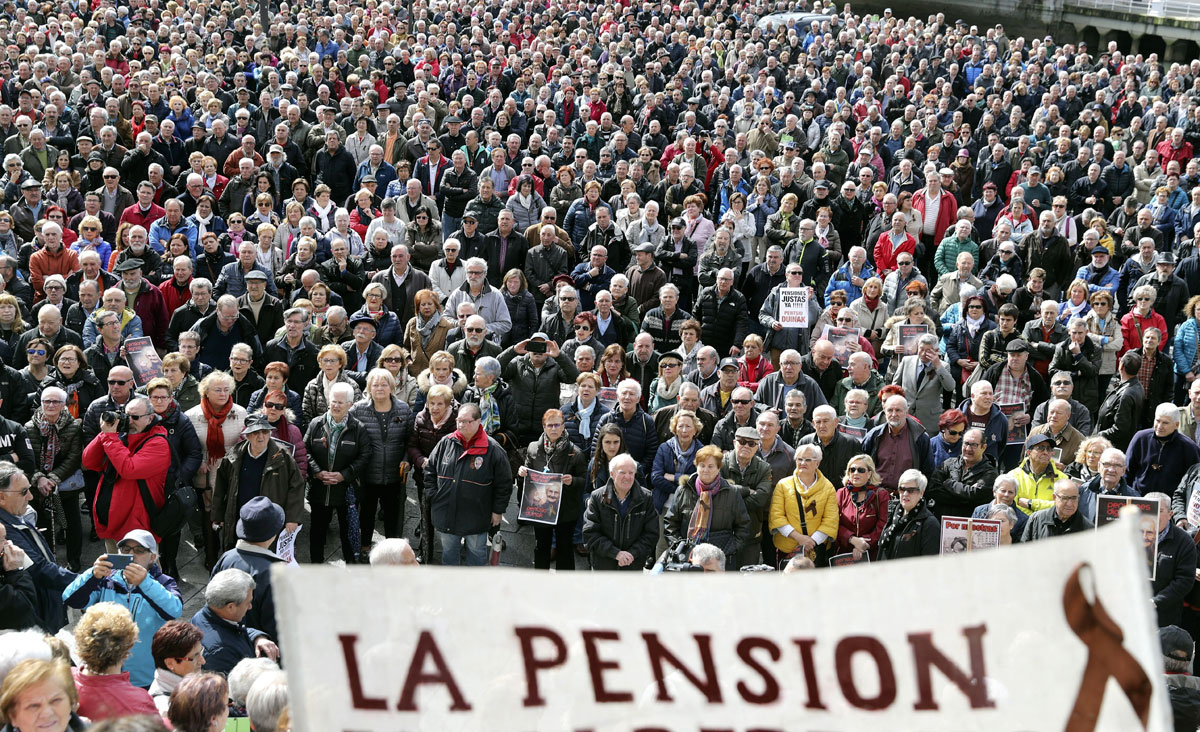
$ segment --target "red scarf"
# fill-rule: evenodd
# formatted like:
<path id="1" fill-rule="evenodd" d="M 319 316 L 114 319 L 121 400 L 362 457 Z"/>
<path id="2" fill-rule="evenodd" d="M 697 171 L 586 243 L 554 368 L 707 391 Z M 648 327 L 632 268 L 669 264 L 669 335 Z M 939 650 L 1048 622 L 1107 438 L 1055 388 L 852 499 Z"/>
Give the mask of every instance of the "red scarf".
<path id="1" fill-rule="evenodd" d="M 476 432 L 475 436 L 469 440 L 457 428 L 453 433 L 453 437 L 457 440 L 464 446 L 465 450 L 463 454 L 460 458 L 468 456 L 481 456 L 486 454 L 488 447 L 488 437 L 485 430 L 481 426 Z"/>
<path id="2" fill-rule="evenodd" d="M 864 294 L 863 297 L 864 303 L 868 308 L 872 312 L 877 308 L 880 302 L 880 297 L 872 298 L 869 297 Z"/>
<path id="3" fill-rule="evenodd" d="M 222 425 L 232 408 L 234 401 L 231 394 L 230 399 L 220 411 L 214 411 L 208 399 L 202 399 L 201 404 L 203 414 L 208 422 L 208 426 L 206 438 L 206 448 L 209 461 L 217 461 L 223 458 L 226 452 Z"/>

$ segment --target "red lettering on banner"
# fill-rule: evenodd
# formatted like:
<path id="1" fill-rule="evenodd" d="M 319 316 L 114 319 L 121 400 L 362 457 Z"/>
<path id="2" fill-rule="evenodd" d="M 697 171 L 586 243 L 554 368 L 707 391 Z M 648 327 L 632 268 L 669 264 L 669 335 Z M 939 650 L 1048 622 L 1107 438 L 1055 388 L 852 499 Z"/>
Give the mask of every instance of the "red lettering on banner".
<path id="1" fill-rule="evenodd" d="M 607 631 L 585 630 L 581 632 L 583 638 L 593 687 L 594 697 L 597 703 L 615 703 L 632 702 L 634 698 L 632 692 L 622 691 L 611 691 L 607 689 L 604 680 L 604 672 L 608 670 L 616 670 L 620 668 L 620 662 L 605 660 L 600 657 L 597 645 L 598 641 L 620 641 L 620 635 L 615 631 Z"/>
<path id="2" fill-rule="evenodd" d="M 700 654 L 705 676 L 703 679 L 696 675 L 660 642 L 657 633 L 645 632 L 642 633 L 658 687 L 657 701 L 674 701 L 667 691 L 663 662 L 668 662 L 678 670 L 700 691 L 704 694 L 709 703 L 722 703 L 722 696 L 711 648 L 711 636 L 707 634 L 693 634 Z"/>
<path id="3" fill-rule="evenodd" d="M 446 687 L 452 699 L 451 711 L 469 711 L 472 707 L 467 703 L 447 665 L 443 656 L 432 634 L 427 630 L 421 632 L 406 676 L 406 680 L 397 707 L 398 711 L 419 711 L 415 703 L 415 695 L 418 688 L 426 684 L 440 684 Z M 433 662 L 434 670 L 428 674 L 424 670 L 427 658 Z"/>
<path id="4" fill-rule="evenodd" d="M 917 710 L 937 710 L 938 706 L 933 696 L 931 666 L 935 666 L 966 695 L 973 709 L 994 708 L 995 703 L 987 696 L 985 664 L 981 637 L 986 631 L 986 624 L 962 629 L 969 645 L 970 675 L 957 666 L 932 643 L 932 633 L 914 633 L 907 636 L 912 649 L 918 684 L 918 698 L 913 707 Z"/>
<path id="5" fill-rule="evenodd" d="M 386 699 L 365 696 L 362 689 L 361 676 L 355 649 L 359 637 L 355 634 L 339 634 L 338 638 L 341 644 L 347 672 L 347 679 L 350 689 L 352 701 L 352 705 L 355 709 L 374 710 L 385 710 L 387 706 Z"/>
<path id="6" fill-rule="evenodd" d="M 872 710 L 885 709 L 894 703 L 897 691 L 893 667 L 885 647 L 878 639 L 867 636 L 849 636 L 839 641 L 835 651 L 836 672 L 843 695 L 851 705 L 861 709 Z M 864 697 L 859 693 L 852 673 L 851 662 L 853 655 L 860 652 L 867 653 L 874 661 L 879 679 L 879 693 L 871 698 Z"/>
<path id="7" fill-rule="evenodd" d="M 737 646 L 737 653 L 740 659 L 763 679 L 763 689 L 761 693 L 756 693 L 743 681 L 738 682 L 737 689 L 744 701 L 754 704 L 768 704 L 777 701 L 779 697 L 780 687 L 770 670 L 757 660 L 751 653 L 758 649 L 766 649 L 771 660 L 777 662 L 782 654 L 778 646 L 770 639 L 752 636 L 742 639 Z"/>
<path id="8" fill-rule="evenodd" d="M 567 660 L 567 647 L 561 636 L 549 629 L 538 627 L 518 627 L 513 630 L 521 641 L 521 649 L 525 670 L 527 693 L 523 703 L 525 707 L 545 706 L 546 701 L 540 694 L 537 675 L 538 671 L 562 665 Z M 533 642 L 536 638 L 546 639 L 554 646 L 555 654 L 553 658 L 539 659 L 534 655 Z"/>
<path id="9" fill-rule="evenodd" d="M 816 639 L 795 639 L 794 642 L 798 648 L 806 684 L 808 699 L 805 705 L 807 709 L 825 710 L 826 706 L 822 703 L 815 667 L 813 655 L 813 648 L 816 643 Z"/>

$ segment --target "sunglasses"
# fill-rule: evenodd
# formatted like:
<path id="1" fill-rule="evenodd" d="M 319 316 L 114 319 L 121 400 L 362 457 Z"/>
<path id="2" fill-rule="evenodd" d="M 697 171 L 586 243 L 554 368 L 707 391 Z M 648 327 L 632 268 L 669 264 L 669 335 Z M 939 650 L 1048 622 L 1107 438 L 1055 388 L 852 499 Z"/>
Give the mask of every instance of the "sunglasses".
<path id="1" fill-rule="evenodd" d="M 264 402 L 264 407 L 268 409 L 275 409 L 280 410 L 286 408 L 286 403 Z"/>
<path id="2" fill-rule="evenodd" d="M 750 404 L 752 400 L 744 399 L 731 399 L 731 403 L 735 404 L 740 405 Z"/>
<path id="3" fill-rule="evenodd" d="M 130 380 L 126 380 L 108 379 L 107 383 L 110 385 L 125 385 L 131 382 Z"/>
<path id="4" fill-rule="evenodd" d="M 27 349 L 27 355 L 36 356 L 45 356 L 48 352 L 44 349 Z"/>
<path id="5" fill-rule="evenodd" d="M 955 436 L 960 436 L 965 433 L 965 428 L 963 429 L 957 429 L 959 430 L 949 429 L 945 430 L 948 435 Z"/>
<path id="6" fill-rule="evenodd" d="M 103 179 L 107 180 L 114 179 L 115 179 L 119 176 L 113 175 L 102 175 Z"/>
<path id="7" fill-rule="evenodd" d="M 848 472 L 855 474 L 866 474 L 870 472 L 870 470 L 864 467 L 852 467 L 848 468 Z"/>
<path id="8" fill-rule="evenodd" d="M 471 328 L 469 327 L 464 329 L 465 332 L 474 333 L 480 333 L 486 330 L 483 328 Z"/>
<path id="9" fill-rule="evenodd" d="M 398 357 L 387 357 L 382 359 L 384 363 L 398 363 L 402 361 L 402 359 Z"/>

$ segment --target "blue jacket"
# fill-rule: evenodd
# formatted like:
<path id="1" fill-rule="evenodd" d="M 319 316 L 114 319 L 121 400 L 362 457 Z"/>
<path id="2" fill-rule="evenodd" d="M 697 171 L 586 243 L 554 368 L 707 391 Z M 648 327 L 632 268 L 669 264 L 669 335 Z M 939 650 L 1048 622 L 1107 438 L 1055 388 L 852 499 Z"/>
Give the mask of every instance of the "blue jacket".
<path id="1" fill-rule="evenodd" d="M 1098 502 L 1098 495 L 1103 492 L 1100 485 L 1101 477 L 1098 475 L 1093 477 L 1079 487 L 1079 498 L 1078 511 L 1088 525 L 1095 525 Z M 1122 478 L 1115 492 L 1107 492 L 1106 495 L 1110 495 L 1130 497 L 1140 497 L 1140 494 L 1131 488 L 1126 481 Z"/>
<path id="2" fill-rule="evenodd" d="M 854 285 L 851 280 L 850 262 L 846 260 L 832 276 L 825 290 L 825 299 L 827 303 L 833 291 L 840 289 L 847 293 L 847 303 L 851 303 L 862 296 L 861 287 Z M 874 271 L 869 263 L 864 262 L 861 273 L 857 276 L 864 280 L 874 276 Z"/>
<path id="3" fill-rule="evenodd" d="M 1010 533 L 1014 542 L 1018 542 L 1023 534 L 1025 525 L 1029 519 L 1029 515 L 1013 507 L 1017 520 Z M 986 519 L 992 502 L 977 506 L 972 513 L 971 518 L 980 519 Z M 1082 496 L 1084 492 L 1081 489 L 1080 494 L 1081 509 L 1083 500 Z"/>
<path id="4" fill-rule="evenodd" d="M 598 421 L 589 446 L 588 453 L 594 455 L 596 451 L 596 429 L 606 424 L 616 424 L 624 433 L 627 451 L 640 465 L 644 475 L 650 475 L 659 444 L 659 439 L 653 418 L 638 406 L 631 420 L 625 421 L 619 405 Z"/>
<path id="5" fill-rule="evenodd" d="M 194 224 L 186 219 L 181 219 L 180 223 L 173 228 L 168 224 L 165 215 L 156 220 L 149 229 L 149 244 L 154 251 L 160 254 L 164 252 L 167 244 L 174 233 L 182 233 L 187 239 L 193 258 L 200 256 L 202 252 L 198 242 L 198 231 Z"/>
<path id="6" fill-rule="evenodd" d="M 577 397 L 561 408 L 564 418 L 565 430 L 570 440 L 582 450 L 590 452 L 590 444 L 601 419 L 611 411 L 608 407 L 594 399 L 595 408 L 592 413 L 590 422 L 591 434 L 585 437 L 580 432 L 579 401 Z"/>
<path id="7" fill-rule="evenodd" d="M 377 189 L 386 191 L 389 184 L 398 178 L 394 167 L 386 161 L 382 161 L 375 174 Z M 370 172 L 371 165 L 369 159 L 364 161 L 357 167 L 354 184 L 354 190 L 359 190 L 362 178 Z"/>
<path id="8" fill-rule="evenodd" d="M 222 555 L 212 570 L 213 575 L 225 569 L 234 568 L 242 570 L 254 578 L 255 584 L 251 609 L 247 613 L 243 620 L 277 641 L 279 637 L 276 624 L 276 614 L 270 577 L 270 567 L 276 564 L 286 564 L 284 560 L 269 549 L 264 549 L 239 540 L 235 548 L 229 550 Z"/>
<path id="9" fill-rule="evenodd" d="M 151 651 L 153 636 L 166 622 L 180 617 L 183 609 L 181 595 L 174 578 L 165 574 L 156 564 L 150 568 L 147 578 L 131 591 L 120 572 L 102 580 L 95 577 L 91 571 L 81 573 L 62 593 L 63 600 L 70 607 L 82 610 L 101 602 L 111 602 L 127 607 L 138 627 L 138 639 L 122 669 L 130 673 L 130 681 L 135 686 L 148 687 L 154 679 L 155 666 Z"/>
<path id="10" fill-rule="evenodd" d="M 595 221 L 594 210 L 589 206 L 584 196 L 571 203 L 564 218 L 563 227 L 571 238 L 573 245 L 578 249 L 582 241 L 587 235 L 589 228 Z M 597 204 L 597 207 L 611 208 L 601 199 Z"/>
<path id="11" fill-rule="evenodd" d="M 376 335 L 373 341 L 383 347 L 394 344 L 399 345 L 403 344 L 405 324 L 400 323 L 395 311 L 385 309 L 381 319 L 377 322 Z M 360 309 L 351 315 L 351 319 L 360 315 L 370 315 L 367 306 L 363 305 Z"/>
<path id="12" fill-rule="evenodd" d="M 62 598 L 62 592 L 75 578 L 75 574 L 55 562 L 53 551 L 36 530 L 22 519 L 0 508 L 0 522 L 5 526 L 7 539 L 23 550 L 32 563 L 27 570 L 37 588 L 38 605 L 37 609 L 42 629 L 49 633 L 55 633 L 67 624 L 67 613 Z"/>
<path id="13" fill-rule="evenodd" d="M 1176 373 L 1182 375 L 1192 371 L 1197 359 L 1200 348 L 1200 327 L 1195 318 L 1189 318 L 1177 327 L 1174 338 L 1174 347 L 1172 353 Z"/>
<path id="14" fill-rule="evenodd" d="M 244 658 L 254 658 L 256 654 L 254 645 L 259 637 L 266 637 L 261 630 L 250 628 L 241 623 L 234 624 L 221 618 L 210 607 L 205 606 L 193 616 L 191 622 L 203 632 L 202 645 L 206 661 L 204 670 L 226 675 Z"/>
<path id="15" fill-rule="evenodd" d="M 1008 436 L 1008 420 L 997 405 L 993 403 L 985 432 L 985 442 L 986 446 L 985 453 L 992 456 L 999 465 L 1002 453 L 1006 447 Z M 958 409 L 966 415 L 970 405 L 970 399 L 965 399 L 959 404 Z"/>
<path id="16" fill-rule="evenodd" d="M 1079 268 L 1076 274 L 1076 278 L 1088 283 L 1089 294 L 1101 291 L 1106 291 L 1116 299 L 1120 277 L 1119 270 L 1111 266 L 1106 267 L 1106 272 L 1094 282 L 1093 272 L 1089 264 Z"/>

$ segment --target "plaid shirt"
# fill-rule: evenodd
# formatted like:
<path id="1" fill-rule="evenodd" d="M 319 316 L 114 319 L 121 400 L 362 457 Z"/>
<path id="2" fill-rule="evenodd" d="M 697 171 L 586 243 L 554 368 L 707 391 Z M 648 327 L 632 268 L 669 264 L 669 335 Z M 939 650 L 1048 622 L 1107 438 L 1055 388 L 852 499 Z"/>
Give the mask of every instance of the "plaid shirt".
<path id="1" fill-rule="evenodd" d="M 1023 403 L 1028 411 L 1032 394 L 1032 388 L 1027 367 L 1020 378 L 1013 378 L 1009 368 L 1003 368 L 994 387 L 994 400 L 997 405 L 1004 404 Z"/>
<path id="2" fill-rule="evenodd" d="M 1137 377 L 1145 392 L 1149 395 L 1150 389 L 1150 380 L 1157 361 L 1153 352 L 1148 358 L 1143 350 L 1142 357 L 1143 355 L 1142 363 L 1137 373 Z"/>

